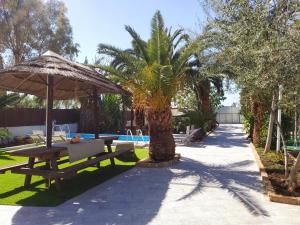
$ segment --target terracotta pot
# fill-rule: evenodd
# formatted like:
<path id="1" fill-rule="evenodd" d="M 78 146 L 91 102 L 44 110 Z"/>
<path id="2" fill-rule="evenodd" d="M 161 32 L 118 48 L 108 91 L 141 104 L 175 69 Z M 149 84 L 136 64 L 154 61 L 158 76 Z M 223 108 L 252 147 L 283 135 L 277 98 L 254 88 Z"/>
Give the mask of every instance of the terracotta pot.
<path id="1" fill-rule="evenodd" d="M 15 140 L 18 144 L 22 144 L 25 143 L 24 137 L 22 136 L 15 136 Z"/>
<path id="2" fill-rule="evenodd" d="M 34 143 L 34 140 L 30 137 L 26 137 L 23 139 L 25 143 L 30 144 Z"/>

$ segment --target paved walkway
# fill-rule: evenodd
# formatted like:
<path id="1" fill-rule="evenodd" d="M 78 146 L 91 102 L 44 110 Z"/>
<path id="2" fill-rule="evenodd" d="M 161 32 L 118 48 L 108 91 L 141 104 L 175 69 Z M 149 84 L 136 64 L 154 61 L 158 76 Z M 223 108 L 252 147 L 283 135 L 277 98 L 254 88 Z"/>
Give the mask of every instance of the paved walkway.
<path id="1" fill-rule="evenodd" d="M 259 224 L 300 225 L 300 207 L 269 202 L 264 195 L 257 167 L 250 149 L 242 133 L 240 125 L 223 125 L 201 143 L 192 147 L 178 147 L 177 151 L 181 153 L 183 157 L 181 162 L 171 168 L 157 169 L 149 169 L 135 168 L 98 186 L 79 196 L 55 208 L 16 207 L 0 206 L 0 225 L 12 224 L 17 225 L 108 225 L 116 224 L 137 225 L 149 224 L 169 225 L 216 225 Z"/>

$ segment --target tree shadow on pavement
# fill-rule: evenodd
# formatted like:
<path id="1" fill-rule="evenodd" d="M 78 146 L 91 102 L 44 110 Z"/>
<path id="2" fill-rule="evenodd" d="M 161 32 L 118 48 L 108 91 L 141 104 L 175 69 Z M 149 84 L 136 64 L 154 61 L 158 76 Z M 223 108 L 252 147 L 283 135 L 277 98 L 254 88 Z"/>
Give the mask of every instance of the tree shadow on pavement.
<path id="1" fill-rule="evenodd" d="M 253 190 L 257 192 L 263 192 L 262 184 L 259 178 L 259 173 L 251 171 L 243 170 L 243 166 L 244 167 L 248 166 L 254 162 L 250 160 L 246 160 L 226 165 L 206 165 L 197 161 L 187 158 L 182 159 L 183 162 L 177 167 L 183 171 L 174 176 L 177 179 L 183 179 L 192 175 L 197 182 L 191 192 L 187 193 L 177 200 L 179 201 L 184 200 L 191 197 L 196 194 L 202 191 L 208 185 L 212 185 L 225 190 L 229 193 L 236 199 L 242 203 L 249 211 L 251 213 L 258 216 L 262 215 L 265 216 L 269 216 L 268 212 L 249 194 L 249 190 Z"/>
<path id="2" fill-rule="evenodd" d="M 175 182 L 183 185 L 187 178 L 192 177 L 198 182 L 191 184 L 192 188 L 188 193 L 182 192 L 175 202 L 179 202 L 193 197 L 202 192 L 208 185 L 212 185 L 229 193 L 247 209 L 252 215 L 259 216 L 269 216 L 268 212 L 264 209 L 250 193 L 251 190 L 261 192 L 262 188 L 258 173 L 244 170 L 243 168 L 254 162 L 247 160 L 226 165 L 206 165 L 197 161 L 187 158 L 182 158 L 182 161 L 171 168 L 150 169 L 136 168 L 90 190 L 82 195 L 68 201 L 58 207 L 52 208 L 23 207 L 16 213 L 12 221 L 14 225 L 27 225 L 37 224 L 42 220 L 44 225 L 61 224 L 69 224 L 76 225 L 87 224 L 91 225 L 102 224 L 146 224 L 153 220 L 160 210 L 168 192 Z"/>

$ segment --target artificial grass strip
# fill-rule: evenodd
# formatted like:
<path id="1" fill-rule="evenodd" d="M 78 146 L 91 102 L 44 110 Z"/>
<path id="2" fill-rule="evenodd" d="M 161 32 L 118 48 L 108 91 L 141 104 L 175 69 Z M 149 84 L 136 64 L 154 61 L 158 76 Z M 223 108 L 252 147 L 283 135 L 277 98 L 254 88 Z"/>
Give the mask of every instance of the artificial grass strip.
<path id="1" fill-rule="evenodd" d="M 25 175 L 17 174 L 12 174 L 8 172 L 5 174 L 0 174 L 0 205 L 11 205 L 34 206 L 56 206 L 80 194 L 101 183 L 130 169 L 135 165 L 137 161 L 146 158 L 148 155 L 148 149 L 135 149 L 135 154 L 126 154 L 118 156 L 115 160 L 116 165 L 114 168 L 110 166 L 110 160 L 101 161 L 101 168 L 99 169 L 95 167 L 89 167 L 79 172 L 77 176 L 63 182 L 62 191 L 56 191 L 54 184 L 51 189 L 46 189 L 44 181 L 42 177 L 34 176 L 32 178 L 32 185 L 28 188 L 23 187 L 24 183 Z M 3 151 L 0 151 L 0 167 L 1 167 L 27 161 L 27 159 L 23 157 L 12 157 Z M 59 166 L 61 168 L 71 165 L 70 163 L 66 163 Z"/>

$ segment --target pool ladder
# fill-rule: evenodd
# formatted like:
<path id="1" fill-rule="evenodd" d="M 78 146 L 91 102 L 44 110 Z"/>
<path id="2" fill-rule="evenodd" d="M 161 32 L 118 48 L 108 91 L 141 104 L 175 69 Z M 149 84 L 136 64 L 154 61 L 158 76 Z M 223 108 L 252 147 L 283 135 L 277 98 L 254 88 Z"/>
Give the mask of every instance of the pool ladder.
<path id="1" fill-rule="evenodd" d="M 141 129 L 139 129 L 135 132 L 137 132 L 137 136 L 140 136 L 143 142 L 145 142 L 143 134 Z M 138 143 L 138 140 L 137 141 Z"/>
<path id="2" fill-rule="evenodd" d="M 133 138 L 133 136 L 132 131 L 129 129 L 127 129 L 126 134 L 126 139 L 128 143 L 129 139 L 129 135 L 131 137 L 131 141 L 135 140 Z"/>
<path id="3" fill-rule="evenodd" d="M 129 136 L 131 137 L 131 141 L 134 141 L 134 137 L 132 131 L 129 129 L 127 129 L 126 133 L 127 139 L 127 143 L 129 140 Z M 142 141 L 143 144 L 145 142 L 143 134 L 141 129 L 137 129 L 139 130 L 136 130 L 137 136 L 140 137 L 141 137 Z M 139 141 L 137 137 L 136 144 L 137 146 L 139 143 Z"/>
<path id="4" fill-rule="evenodd" d="M 137 131 L 136 129 L 137 137 L 141 137 L 141 143 L 139 143 L 139 138 L 137 138 L 136 145 L 140 147 L 142 147 L 142 148 L 147 146 L 147 143 L 145 139 L 141 129 L 138 129 Z"/>

